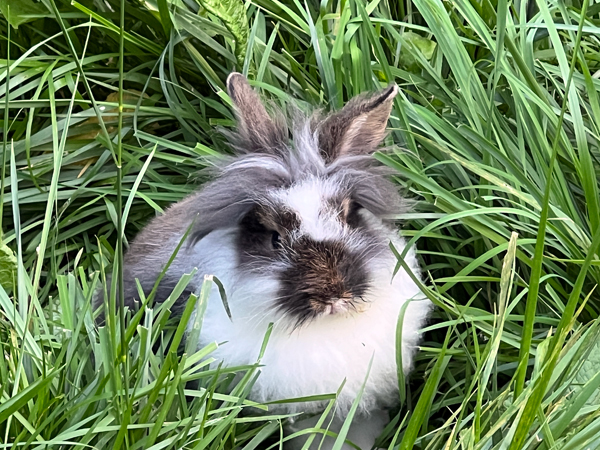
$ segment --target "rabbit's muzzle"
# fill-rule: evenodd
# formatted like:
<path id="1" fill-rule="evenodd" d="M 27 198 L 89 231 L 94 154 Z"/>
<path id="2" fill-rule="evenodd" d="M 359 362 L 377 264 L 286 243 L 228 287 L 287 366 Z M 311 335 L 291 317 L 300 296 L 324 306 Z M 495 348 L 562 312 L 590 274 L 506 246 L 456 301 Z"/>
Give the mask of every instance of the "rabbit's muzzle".
<path id="1" fill-rule="evenodd" d="M 278 299 L 278 306 L 285 313 L 293 317 L 300 323 L 324 315 L 335 314 L 362 310 L 361 305 L 365 303 L 364 296 L 369 287 L 369 275 L 364 263 L 364 258 L 360 256 L 360 252 L 350 250 L 341 242 L 315 241 L 309 238 L 305 237 L 293 243 L 287 250 L 287 258 L 288 268 L 281 273 L 281 287 Z"/>

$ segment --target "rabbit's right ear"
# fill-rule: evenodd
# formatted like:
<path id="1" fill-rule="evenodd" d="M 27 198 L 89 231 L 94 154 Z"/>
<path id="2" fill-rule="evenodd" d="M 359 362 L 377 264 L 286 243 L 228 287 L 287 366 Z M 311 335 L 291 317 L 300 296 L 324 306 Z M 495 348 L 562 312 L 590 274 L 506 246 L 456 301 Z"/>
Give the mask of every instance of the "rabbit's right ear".
<path id="1" fill-rule="evenodd" d="M 398 91 L 397 85 L 393 83 L 386 88 L 370 96 L 363 95 L 353 98 L 342 110 L 330 114 L 319 127 L 319 145 L 321 153 L 326 163 L 330 163 L 343 156 L 360 155 L 366 155 L 374 152 L 385 136 L 387 123 L 392 109 L 394 99 Z"/>
<path id="2" fill-rule="evenodd" d="M 274 153 L 285 144 L 285 135 L 283 127 L 279 126 L 268 114 L 258 94 L 249 84 L 246 78 L 241 73 L 233 72 L 228 77 L 226 82 L 228 93 L 234 104 L 238 121 L 238 134 L 241 139 L 240 145 L 244 151 L 251 152 L 257 152 Z"/>

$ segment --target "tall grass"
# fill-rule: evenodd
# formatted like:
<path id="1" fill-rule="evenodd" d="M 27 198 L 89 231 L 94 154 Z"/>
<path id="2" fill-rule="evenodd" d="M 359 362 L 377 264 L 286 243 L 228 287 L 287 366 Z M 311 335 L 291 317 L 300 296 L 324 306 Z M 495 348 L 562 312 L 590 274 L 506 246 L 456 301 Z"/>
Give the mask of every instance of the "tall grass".
<path id="1" fill-rule="evenodd" d="M 187 0 L 125 1 L 0 0 L 0 97 L 3 140 L 1 192 L 0 317 L 0 448 L 17 448 L 246 449 L 278 447 L 284 418 L 245 398 L 261 367 L 222 367 L 209 358 L 217 343 L 199 350 L 183 340 L 184 323 L 170 320 L 169 303 L 141 315 L 96 329 L 90 309 L 92 293 L 146 220 L 202 183 L 203 156 L 229 152 L 215 127 L 233 125 L 230 101 L 223 89 L 226 76 L 233 69 L 247 73 L 255 86 L 275 102 L 338 108 L 350 97 L 395 81 L 402 88 L 393 111 L 389 141 L 397 150 L 375 157 L 395 170 L 398 187 L 417 202 L 414 211 L 400 216 L 404 235 L 417 247 L 426 275 L 422 288 L 437 306 L 412 375 L 400 392 L 399 406 L 379 441 L 381 447 L 407 449 L 579 449 L 600 447 L 600 351 L 598 347 L 600 211 L 598 189 L 600 146 L 600 4 L 584 0 L 490 1 L 390 0 L 372 1 Z M 203 311 L 209 280 L 183 314 Z"/>

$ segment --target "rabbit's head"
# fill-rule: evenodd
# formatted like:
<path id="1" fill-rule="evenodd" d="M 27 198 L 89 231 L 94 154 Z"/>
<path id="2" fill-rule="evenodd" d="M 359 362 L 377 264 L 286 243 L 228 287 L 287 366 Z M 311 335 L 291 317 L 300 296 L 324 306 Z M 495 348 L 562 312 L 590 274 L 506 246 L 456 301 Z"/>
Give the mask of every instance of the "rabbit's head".
<path id="1" fill-rule="evenodd" d="M 238 121 L 237 131 L 229 136 L 237 154 L 220 166 L 218 176 L 201 191 L 198 201 L 202 209 L 191 235 L 192 242 L 198 242 L 216 229 L 237 227 L 234 241 L 238 280 L 246 277 L 264 281 L 265 297 L 273 311 L 288 319 L 293 326 L 303 325 L 327 316 L 359 312 L 366 304 L 378 300 L 371 294 L 378 270 L 384 269 L 388 276 L 393 267 L 389 242 L 394 233 L 385 218 L 402 211 L 404 203 L 393 183 L 387 179 L 388 171 L 371 156 L 385 136 L 387 123 L 398 88 L 394 84 L 373 95 L 354 98 L 341 110 L 326 116 L 297 117 L 289 125 L 282 115 L 269 114 L 257 94 L 242 75 L 233 72 L 227 80 L 228 92 L 234 104 Z"/>

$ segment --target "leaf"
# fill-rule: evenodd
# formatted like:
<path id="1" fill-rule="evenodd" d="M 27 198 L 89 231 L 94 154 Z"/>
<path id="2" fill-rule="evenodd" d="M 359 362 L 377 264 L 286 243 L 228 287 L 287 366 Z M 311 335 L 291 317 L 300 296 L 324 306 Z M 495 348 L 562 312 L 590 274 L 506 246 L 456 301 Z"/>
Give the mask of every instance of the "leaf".
<path id="1" fill-rule="evenodd" d="M 172 24 L 168 7 L 168 4 L 166 0 L 158 0 L 157 6 L 158 4 L 159 13 L 164 32 L 167 39 L 170 37 L 170 33 L 172 26 Z"/>
<path id="2" fill-rule="evenodd" d="M 590 352 L 583 363 L 581 368 L 575 377 L 573 389 L 580 390 L 579 386 L 584 386 L 587 382 L 593 379 L 600 371 L 600 344 L 595 342 L 594 348 Z M 596 405 L 600 404 L 600 391 L 596 390 L 593 394 L 588 397 L 586 403 Z"/>
<path id="3" fill-rule="evenodd" d="M 420 35 L 413 32 L 408 31 L 403 34 L 403 38 L 419 49 L 423 55 L 427 60 L 430 60 L 437 45 L 433 40 L 425 38 Z"/>
<path id="4" fill-rule="evenodd" d="M 45 377 L 41 377 L 9 399 L 3 402 L 0 408 L 0 423 L 4 423 L 10 416 L 14 414 L 29 401 L 37 396 L 53 381 L 54 377 L 60 373 L 60 369 L 56 368 L 51 372 L 47 373 Z"/>
<path id="5" fill-rule="evenodd" d="M 250 32 L 244 4 L 241 0 L 200 0 L 201 5 L 208 11 L 218 17 L 232 34 L 235 38 L 235 48 L 234 52 L 240 71 L 244 64 L 246 49 Z"/>
<path id="6" fill-rule="evenodd" d="M 13 28 L 17 29 L 19 25 L 30 21 L 37 20 L 37 16 L 48 13 L 47 9 L 40 3 L 36 3 L 31 0 L 0 0 L 0 11 Z"/>
<path id="7" fill-rule="evenodd" d="M 439 355 L 428 377 L 422 392 L 412 414 L 406 429 L 402 440 L 397 450 L 407 450 L 412 449 L 418 436 L 419 431 L 432 404 L 445 368 L 449 360 L 446 356 L 451 330 L 448 330 L 445 341 L 442 347 Z"/>
<path id="8" fill-rule="evenodd" d="M 406 70 L 413 72 L 420 72 L 419 64 L 418 64 L 417 59 L 414 55 L 414 49 L 418 49 L 426 60 L 431 60 L 432 57 L 437 45 L 433 40 L 424 37 L 414 32 L 409 31 L 402 34 L 402 37 L 407 45 L 403 45 L 400 53 L 401 61 Z"/>
<path id="9" fill-rule="evenodd" d="M 222 283 L 216 276 L 210 275 L 209 278 L 211 280 L 217 285 L 222 302 L 226 312 L 231 322 L 232 320 L 233 322 L 231 311 L 229 307 L 229 306 L 225 289 L 224 285 Z"/>
<path id="10" fill-rule="evenodd" d="M 17 269 L 17 260 L 12 250 L 5 244 L 0 244 L 0 285 L 6 290 L 12 290 L 15 284 L 16 275 Z"/>

